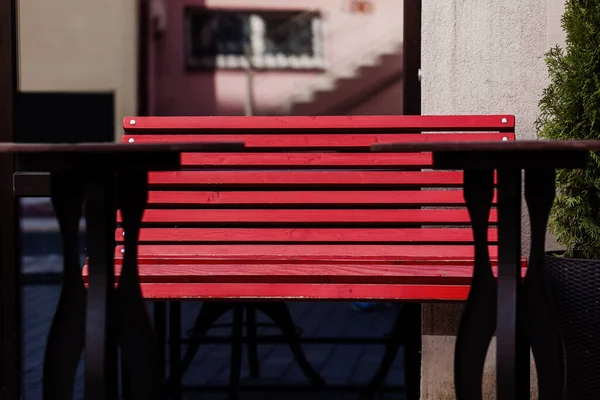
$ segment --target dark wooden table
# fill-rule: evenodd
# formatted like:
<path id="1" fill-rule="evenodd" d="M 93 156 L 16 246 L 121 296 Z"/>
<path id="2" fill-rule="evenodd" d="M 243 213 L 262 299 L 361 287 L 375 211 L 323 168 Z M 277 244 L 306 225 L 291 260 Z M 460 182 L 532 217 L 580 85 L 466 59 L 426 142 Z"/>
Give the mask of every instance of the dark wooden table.
<path id="1" fill-rule="evenodd" d="M 530 399 L 530 348 L 533 353 L 538 375 L 539 400 L 563 399 L 565 390 L 565 361 L 563 344 L 543 276 L 546 229 L 550 210 L 555 196 L 555 171 L 559 168 L 586 168 L 589 151 L 600 151 L 600 141 L 509 141 L 488 143 L 478 142 L 377 144 L 370 147 L 374 152 L 432 152 L 435 169 L 464 169 L 464 194 L 474 233 L 475 261 L 471 290 L 462 315 L 455 348 L 455 389 L 458 400 L 480 400 L 482 396 L 482 380 L 485 358 L 492 338 L 496 333 L 497 341 L 496 363 L 497 373 L 497 396 L 499 400 Z M 531 225 L 531 243 L 527 274 L 523 281 L 520 274 L 522 173 L 524 169 L 525 198 Z M 497 282 L 493 276 L 489 259 L 487 233 L 495 185 L 497 189 L 499 266 Z"/>
<path id="2" fill-rule="evenodd" d="M 137 240 L 148 193 L 148 171 L 180 169 L 180 152 L 223 152 L 244 150 L 244 143 L 135 144 L 0 144 L 0 153 L 14 153 L 18 155 L 21 169 L 39 172 L 50 172 L 51 197 L 60 229 L 64 256 L 64 283 L 55 315 L 49 333 L 44 361 L 43 394 L 45 400 L 64 400 L 72 398 L 75 374 L 84 348 L 85 376 L 85 399 L 117 399 L 118 386 L 119 356 L 124 373 L 123 389 L 130 399 L 160 399 L 162 394 L 164 376 L 161 376 L 156 341 L 140 290 L 137 262 Z M 122 273 L 116 290 L 114 276 L 114 235 L 117 209 L 121 209 L 125 238 L 125 251 Z M 78 228 L 83 211 L 87 225 L 86 238 L 90 270 L 88 290 L 83 285 L 78 249 Z"/>

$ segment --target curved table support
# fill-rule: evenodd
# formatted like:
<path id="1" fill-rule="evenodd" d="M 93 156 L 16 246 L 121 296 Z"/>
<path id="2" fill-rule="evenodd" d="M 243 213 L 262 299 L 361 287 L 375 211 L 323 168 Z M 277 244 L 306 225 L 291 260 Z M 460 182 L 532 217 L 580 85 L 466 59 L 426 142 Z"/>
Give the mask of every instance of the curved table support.
<path id="1" fill-rule="evenodd" d="M 116 299 L 118 314 L 117 330 L 121 353 L 122 365 L 129 380 L 129 389 L 128 398 L 132 399 L 149 400 L 160 399 L 164 377 L 161 377 L 158 359 L 158 349 L 152 325 L 144 303 L 139 280 L 137 260 L 137 242 L 140 230 L 143 214 L 147 201 L 148 184 L 147 171 L 139 172 L 120 172 L 117 176 L 117 201 L 123 220 L 125 251 L 122 270 L 116 293 Z"/>
<path id="2" fill-rule="evenodd" d="M 89 261 L 88 296 L 85 331 L 86 331 L 85 348 L 85 400 L 96 400 L 115 399 L 117 395 L 117 352 L 114 322 L 114 235 L 116 216 L 114 177 L 113 173 L 86 174 L 86 188 L 87 192 L 85 212 L 87 233 L 86 238 Z"/>
<path id="3" fill-rule="evenodd" d="M 84 346 L 84 324 L 86 312 L 86 290 L 82 281 L 79 254 L 79 226 L 85 194 L 82 181 L 80 177 L 56 173 L 51 175 L 51 198 L 60 229 L 63 252 L 63 284 L 57 308 L 49 332 L 45 351 L 43 377 L 43 397 L 47 400 L 54 400 L 71 399 L 73 395 L 74 379 Z"/>
<path id="4" fill-rule="evenodd" d="M 475 246 L 475 262 L 473 272 L 473 278 L 468 298 L 461 319 L 456 341 L 455 354 L 455 387 L 457 400 L 470 399 L 480 400 L 482 396 L 482 389 L 481 385 L 485 360 L 490 343 L 496 328 L 496 282 L 491 267 L 488 246 L 488 222 L 494 194 L 494 175 L 493 170 L 466 170 L 464 174 L 464 194 L 466 203 L 472 223 Z"/>
<path id="5" fill-rule="evenodd" d="M 499 399 L 507 398 L 524 400 L 530 398 L 530 355 L 529 344 L 523 326 L 523 302 L 521 298 L 521 224 L 522 172 L 520 168 L 507 167 L 497 169 L 498 183 L 498 297 L 497 324 L 497 350 L 496 354 L 497 394 Z"/>
<path id="6" fill-rule="evenodd" d="M 462 318 L 457 338 L 455 356 L 455 380 L 457 399 L 481 400 L 483 367 L 489 344 L 495 330 L 497 337 L 497 398 L 528 399 L 530 395 L 530 346 L 536 360 L 539 395 L 540 400 L 564 398 L 566 375 L 565 371 L 564 348 L 543 275 L 546 228 L 555 193 L 555 170 L 550 169 L 526 169 L 525 196 L 531 223 L 531 246 L 527 275 L 521 285 L 520 244 L 521 220 L 521 169 L 498 169 L 498 241 L 499 261 L 497 286 L 491 272 L 487 247 L 487 222 L 493 194 L 493 172 L 486 170 L 465 170 L 464 188 L 466 204 L 471 217 L 475 244 L 475 265 L 472 286 Z"/>
<path id="7" fill-rule="evenodd" d="M 370 149 L 381 152 L 433 151 L 433 168 L 446 170 L 461 169 L 465 171 L 464 189 L 475 236 L 476 264 L 471 290 L 460 326 L 455 358 L 455 379 L 457 398 L 480 400 L 482 385 L 479 360 L 467 368 L 469 358 L 482 357 L 483 340 L 487 340 L 489 325 L 487 312 L 497 316 L 496 393 L 499 400 L 529 399 L 530 345 L 536 360 L 540 400 L 563 399 L 565 394 L 565 374 L 564 349 L 557 321 L 544 280 L 544 241 L 549 212 L 553 203 L 555 170 L 559 168 L 584 169 L 588 166 L 589 152 L 600 150 L 600 141 L 505 141 L 497 143 L 434 143 L 421 145 L 400 143 L 374 144 Z M 498 171 L 498 251 L 499 265 L 496 307 L 491 307 L 492 301 L 477 289 L 485 279 L 476 275 L 486 263 L 481 261 L 482 237 L 481 218 L 475 198 L 468 198 L 479 190 L 482 201 L 489 190 L 489 181 L 477 190 L 476 176 L 482 176 L 490 170 Z M 531 221 L 531 248 L 528 272 L 523 283 L 521 277 L 520 253 L 521 231 L 521 174 L 524 169 L 526 173 L 526 199 Z M 480 321 L 485 327 L 475 328 L 475 298 L 486 303 Z M 483 337 L 475 337 L 474 343 L 467 343 L 466 334 L 478 329 Z M 503 129 L 511 130 L 514 126 L 508 126 L 508 118 L 502 118 Z M 466 377 L 474 378 L 470 385 Z M 474 355 L 467 354 L 466 346 Z"/>
<path id="8" fill-rule="evenodd" d="M 3 144 L 0 152 L 20 154 L 21 167 L 28 171 L 48 171 L 51 177 L 51 196 L 59 223 L 64 254 L 64 282 L 57 310 L 49 333 L 44 362 L 43 390 L 45 399 L 66 400 L 73 397 L 74 376 L 85 346 L 85 399 L 90 400 L 116 399 L 118 394 L 118 343 L 121 347 L 121 356 L 125 370 L 124 395 L 134 399 L 159 399 L 163 394 L 158 352 L 154 335 L 141 293 L 137 265 L 137 242 L 143 211 L 147 201 L 148 171 L 175 171 L 180 169 L 180 156 L 182 152 L 209 152 L 238 151 L 244 148 L 243 142 L 138 145 L 134 146 L 107 143 L 87 144 Z M 115 291 L 114 259 L 117 199 L 123 215 L 123 225 L 131 237 L 125 240 L 126 253 L 119 287 Z M 82 205 L 85 203 L 86 235 L 88 262 L 88 292 L 82 282 L 77 241 Z"/>
<path id="9" fill-rule="evenodd" d="M 538 387 L 540 400 L 564 398 L 566 383 L 566 378 L 564 348 L 552 306 L 551 299 L 543 276 L 546 229 L 549 215 L 555 196 L 555 171 L 551 169 L 538 170 L 534 169 L 527 169 L 525 175 L 525 197 L 529 213 L 531 228 L 531 244 L 528 269 L 523 288 L 523 298 L 527 305 L 525 319 L 538 374 Z"/>

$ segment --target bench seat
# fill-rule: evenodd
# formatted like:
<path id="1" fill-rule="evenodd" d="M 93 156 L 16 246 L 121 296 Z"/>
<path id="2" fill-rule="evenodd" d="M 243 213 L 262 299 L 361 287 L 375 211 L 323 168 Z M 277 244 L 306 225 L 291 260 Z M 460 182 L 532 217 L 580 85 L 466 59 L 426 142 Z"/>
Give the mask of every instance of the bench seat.
<path id="1" fill-rule="evenodd" d="M 375 143 L 448 141 L 497 141 L 514 140 L 514 116 L 361 116 L 357 117 L 128 117 L 124 119 L 124 143 L 196 142 L 201 141 L 243 141 L 248 150 L 240 153 L 182 153 L 180 171 L 150 173 L 148 202 L 139 239 L 140 278 L 145 297 L 156 299 L 229 299 L 233 298 L 304 299 L 386 299 L 432 301 L 462 301 L 466 299 L 474 260 L 473 236 L 462 190 L 463 172 L 433 170 L 431 152 L 371 153 L 367 147 Z M 497 260 L 497 213 L 495 207 L 490 212 L 488 237 L 492 264 Z M 120 266 L 124 233 L 120 225 L 115 232 L 115 264 Z"/>

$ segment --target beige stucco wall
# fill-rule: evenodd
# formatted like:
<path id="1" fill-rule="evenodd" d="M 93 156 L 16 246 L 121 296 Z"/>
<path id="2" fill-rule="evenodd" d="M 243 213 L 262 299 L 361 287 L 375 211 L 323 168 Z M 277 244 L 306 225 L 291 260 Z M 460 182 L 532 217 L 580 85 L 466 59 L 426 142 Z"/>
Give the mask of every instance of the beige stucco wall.
<path id="1" fill-rule="evenodd" d="M 423 0 L 422 17 L 422 114 L 477 114 L 504 113 L 517 115 L 517 139 L 534 139 L 536 135 L 534 123 L 538 115 L 538 103 L 543 90 L 548 82 L 544 53 L 557 43 L 564 44 L 564 34 L 560 26 L 560 18 L 564 9 L 564 0 Z M 425 305 L 423 313 L 423 330 L 422 399 L 453 399 L 453 353 L 457 323 L 461 310 L 460 305 Z M 488 354 L 484 386 L 484 399 L 494 399 L 494 348 Z M 529 228 L 524 217 L 523 250 L 527 253 Z"/>
<path id="2" fill-rule="evenodd" d="M 565 46 L 565 33 L 561 26 L 561 19 L 564 12 L 565 4 L 565 0 L 547 0 L 548 5 L 547 20 L 547 47 L 549 48 L 556 45 Z"/>
<path id="3" fill-rule="evenodd" d="M 19 39 L 20 91 L 109 91 L 115 93 L 115 137 L 119 138 L 122 116 L 137 113 L 137 0 L 112 0 L 92 1 L 70 0 L 18 0 L 18 35 Z"/>

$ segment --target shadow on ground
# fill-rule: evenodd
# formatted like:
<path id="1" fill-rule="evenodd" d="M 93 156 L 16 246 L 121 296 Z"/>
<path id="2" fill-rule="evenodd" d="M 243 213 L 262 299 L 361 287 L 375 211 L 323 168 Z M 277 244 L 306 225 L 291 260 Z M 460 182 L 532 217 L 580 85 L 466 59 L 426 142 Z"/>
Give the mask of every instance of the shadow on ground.
<path id="1" fill-rule="evenodd" d="M 374 312 L 357 312 L 351 309 L 348 303 L 322 302 L 291 302 L 289 306 L 295 322 L 302 328 L 305 336 L 381 337 L 389 331 L 396 315 L 395 308 Z M 27 400 L 41 399 L 42 362 L 46 337 L 60 292 L 60 285 L 56 283 L 32 283 L 30 279 L 23 289 L 23 398 Z M 383 345 L 329 345 L 305 344 L 304 348 L 307 358 L 330 384 L 355 385 L 366 383 L 377 369 L 383 355 Z M 298 385 L 307 383 L 300 370 L 293 360 L 291 353 L 285 345 L 264 344 L 259 346 L 261 377 L 257 379 L 249 379 L 247 362 L 244 358 L 242 374 L 243 384 L 261 383 Z M 183 381 L 184 385 L 226 385 L 229 377 L 230 346 L 220 344 L 208 344 L 201 347 Z M 310 398 L 314 400 L 323 399 L 360 399 L 359 393 L 305 392 L 284 392 L 249 391 L 240 393 L 240 399 L 284 399 L 289 400 Z M 189 301 L 182 306 L 182 333 L 190 329 L 201 303 Z M 388 377 L 388 384 L 401 385 L 405 381 L 401 350 Z M 226 394 L 221 392 L 187 392 L 184 399 L 226 399 Z M 80 367 L 76 384 L 76 399 L 82 399 L 83 377 Z M 396 392 L 379 394 L 376 398 L 402 400 L 402 395 Z M 60 262 L 60 257 L 51 256 L 37 262 Z M 220 328 L 210 333 L 228 335 L 228 328 Z M 219 322 L 231 321 L 231 315 L 227 314 Z M 262 328 L 261 333 L 270 333 L 271 328 Z"/>

